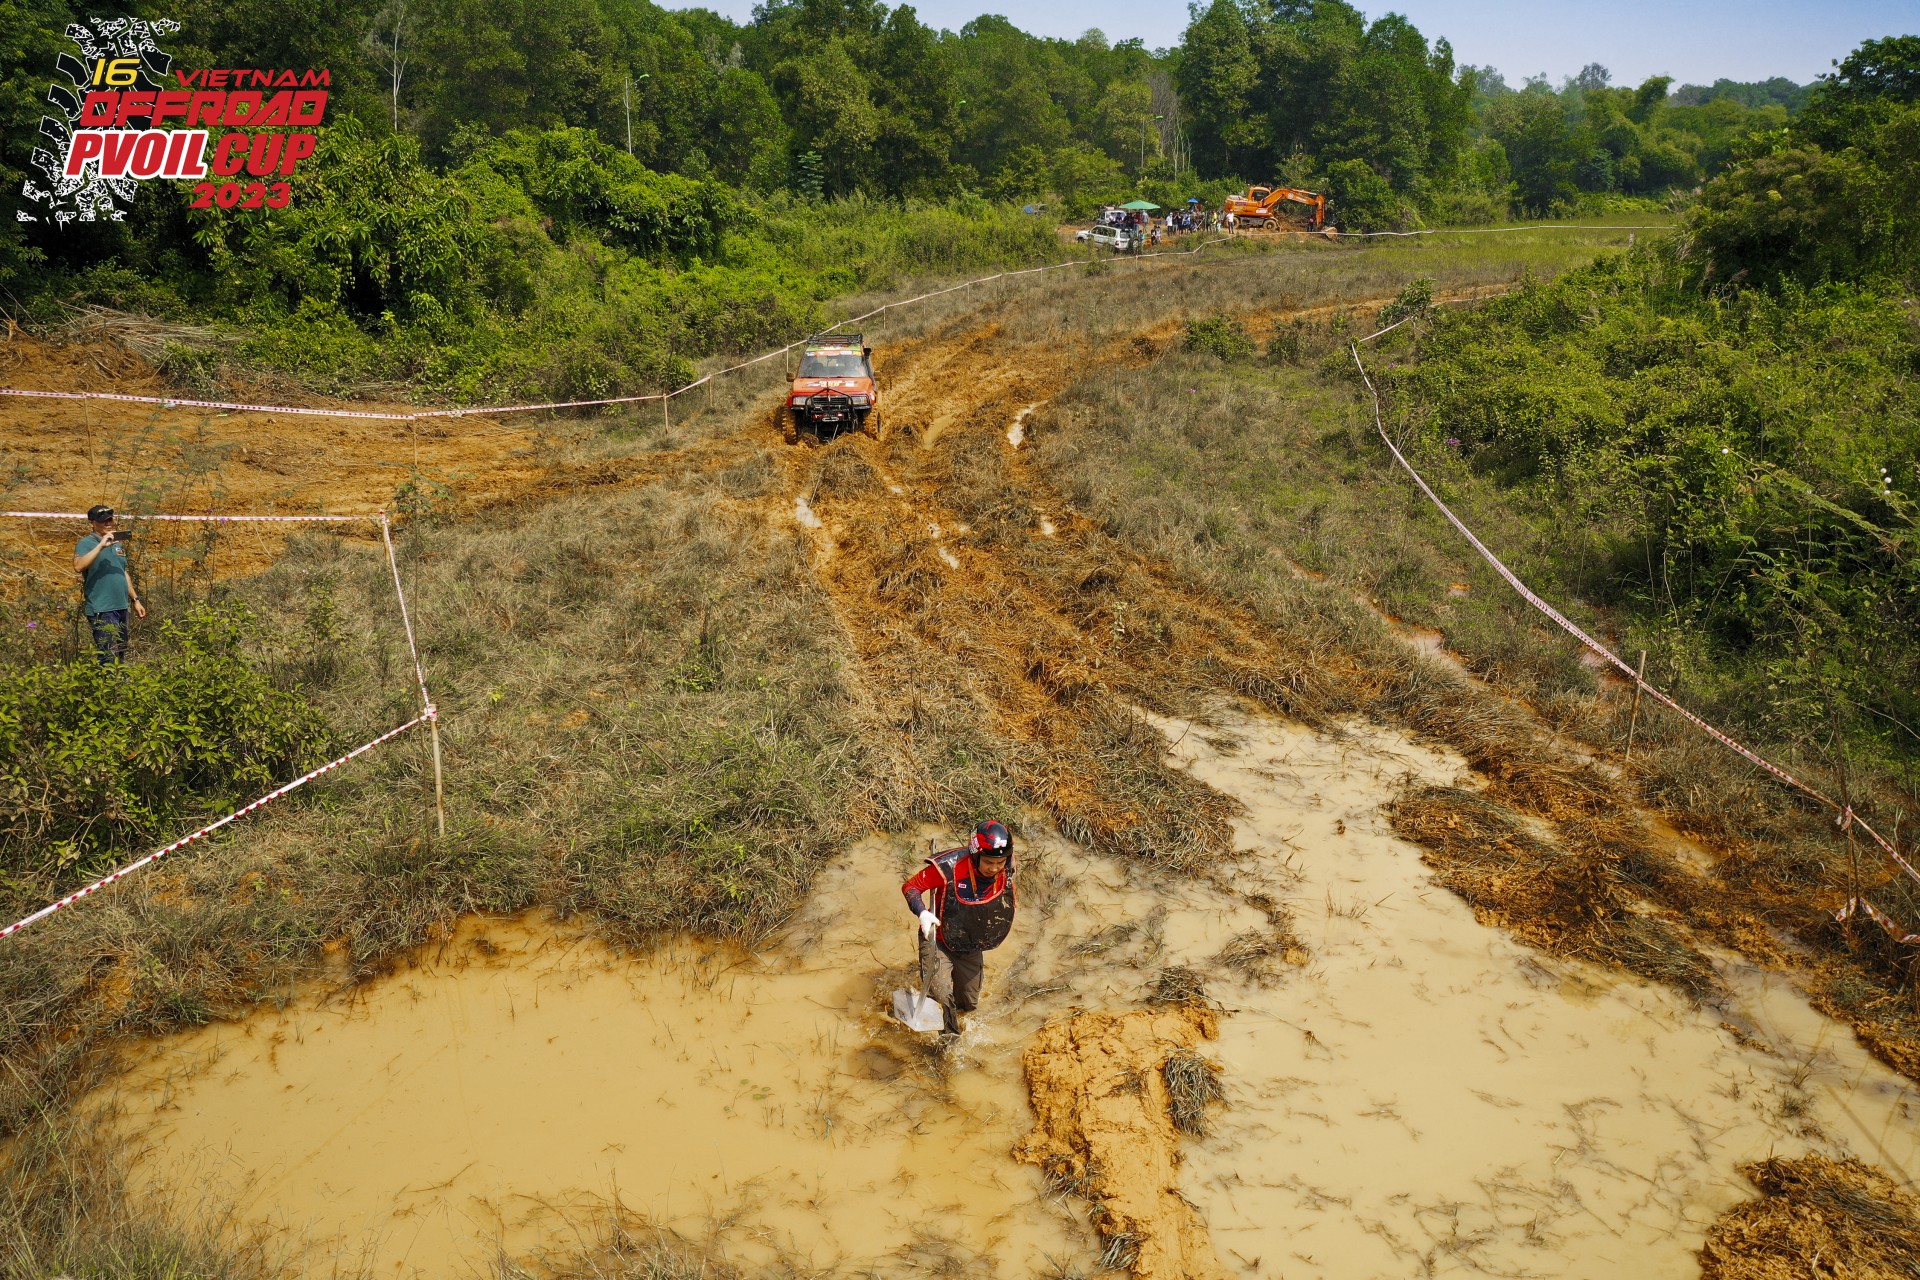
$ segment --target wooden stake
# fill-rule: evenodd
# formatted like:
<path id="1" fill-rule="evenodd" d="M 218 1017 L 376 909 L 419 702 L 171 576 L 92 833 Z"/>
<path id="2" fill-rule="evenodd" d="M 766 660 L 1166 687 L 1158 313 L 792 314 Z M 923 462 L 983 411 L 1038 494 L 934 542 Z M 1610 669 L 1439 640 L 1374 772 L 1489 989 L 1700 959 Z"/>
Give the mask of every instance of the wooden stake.
<path id="1" fill-rule="evenodd" d="M 669 431 L 671 426 L 668 406 L 669 396 L 663 393 L 662 397 L 663 423 L 663 428 Z"/>
<path id="2" fill-rule="evenodd" d="M 415 669 L 424 713 L 433 711 L 413 634 L 387 513 L 383 510 L 379 513 L 383 542 L 396 592 L 396 596 Z M 429 714 L 428 719 L 433 755 L 437 830 L 441 837 L 445 836 L 444 793 L 442 759 L 436 714 Z"/>
<path id="3" fill-rule="evenodd" d="M 437 830 L 439 837 L 444 838 L 446 834 L 445 824 L 442 758 L 437 716 L 429 720 L 433 760 L 436 807 Z"/>
<path id="4" fill-rule="evenodd" d="M 1636 685 L 1630 720 L 1629 734 L 1623 763 L 1630 763 L 1633 742 L 1637 725 L 1637 715 L 1644 683 L 1644 675 L 1646 659 L 1646 650 L 1641 650 L 1639 660 L 1639 679 Z"/>
<path id="5" fill-rule="evenodd" d="M 1845 751 L 1845 743 L 1838 717 L 1837 700 L 1828 698 L 1828 711 L 1841 792 L 1843 830 L 1847 841 L 1849 869 L 1850 902 L 1858 902 L 1860 893 L 1857 853 L 1851 822 L 1845 820 L 1845 815 L 1851 812 L 1850 784 Z"/>

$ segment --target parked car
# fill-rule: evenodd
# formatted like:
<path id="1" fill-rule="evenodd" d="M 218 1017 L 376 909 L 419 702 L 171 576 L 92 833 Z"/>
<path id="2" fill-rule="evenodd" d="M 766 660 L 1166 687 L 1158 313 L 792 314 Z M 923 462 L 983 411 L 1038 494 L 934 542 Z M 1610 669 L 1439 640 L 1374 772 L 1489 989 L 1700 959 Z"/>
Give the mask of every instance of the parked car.
<path id="1" fill-rule="evenodd" d="M 1076 236 L 1076 240 L 1095 246 L 1102 246 L 1117 252 L 1131 251 L 1137 246 L 1133 233 L 1127 229 L 1108 226 L 1097 226 L 1079 231 Z"/>

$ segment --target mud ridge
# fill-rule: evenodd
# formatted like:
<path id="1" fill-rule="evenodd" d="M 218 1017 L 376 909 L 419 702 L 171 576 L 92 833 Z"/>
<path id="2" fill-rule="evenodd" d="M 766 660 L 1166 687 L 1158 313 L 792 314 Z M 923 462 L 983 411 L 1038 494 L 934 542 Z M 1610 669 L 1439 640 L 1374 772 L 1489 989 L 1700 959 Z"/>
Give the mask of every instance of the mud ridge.
<path id="1" fill-rule="evenodd" d="M 1094 1221 L 1103 1241 L 1105 1265 L 1128 1268 L 1140 1280 L 1224 1280 L 1229 1274 L 1220 1264 L 1198 1210 L 1179 1193 L 1179 1139 L 1162 1070 L 1170 1053 L 1217 1035 L 1217 1015 L 1202 1005 L 1186 1005 L 1171 1010 L 1079 1013 L 1045 1026 L 1026 1049 L 1022 1064 L 1034 1116 L 1033 1130 L 1013 1148 L 1015 1159 L 1041 1167 L 1053 1188 L 1081 1194 L 1099 1205 Z"/>

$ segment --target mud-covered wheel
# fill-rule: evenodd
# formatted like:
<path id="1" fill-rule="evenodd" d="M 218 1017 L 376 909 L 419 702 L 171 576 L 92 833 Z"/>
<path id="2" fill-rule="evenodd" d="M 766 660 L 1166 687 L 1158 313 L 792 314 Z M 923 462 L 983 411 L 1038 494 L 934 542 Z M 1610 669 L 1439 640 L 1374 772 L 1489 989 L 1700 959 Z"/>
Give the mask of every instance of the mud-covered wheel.
<path id="1" fill-rule="evenodd" d="M 798 439 L 798 430 L 796 417 L 788 407 L 784 404 L 775 410 L 776 424 L 785 443 L 789 445 L 797 444 Z"/>
<path id="2" fill-rule="evenodd" d="M 881 422 L 879 410 L 875 408 L 862 417 L 860 430 L 863 434 L 872 439 L 876 440 L 880 437 Z"/>

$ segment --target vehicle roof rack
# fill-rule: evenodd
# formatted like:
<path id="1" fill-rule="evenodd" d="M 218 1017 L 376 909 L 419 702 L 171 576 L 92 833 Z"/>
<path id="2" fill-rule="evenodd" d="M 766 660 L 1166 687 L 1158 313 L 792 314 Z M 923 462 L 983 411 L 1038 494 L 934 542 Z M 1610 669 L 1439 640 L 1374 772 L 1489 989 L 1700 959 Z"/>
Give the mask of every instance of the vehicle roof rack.
<path id="1" fill-rule="evenodd" d="M 805 347 L 823 346 L 842 346 L 859 347 L 863 345 L 863 334 L 846 334 L 824 333 L 815 335 L 806 340 Z"/>

